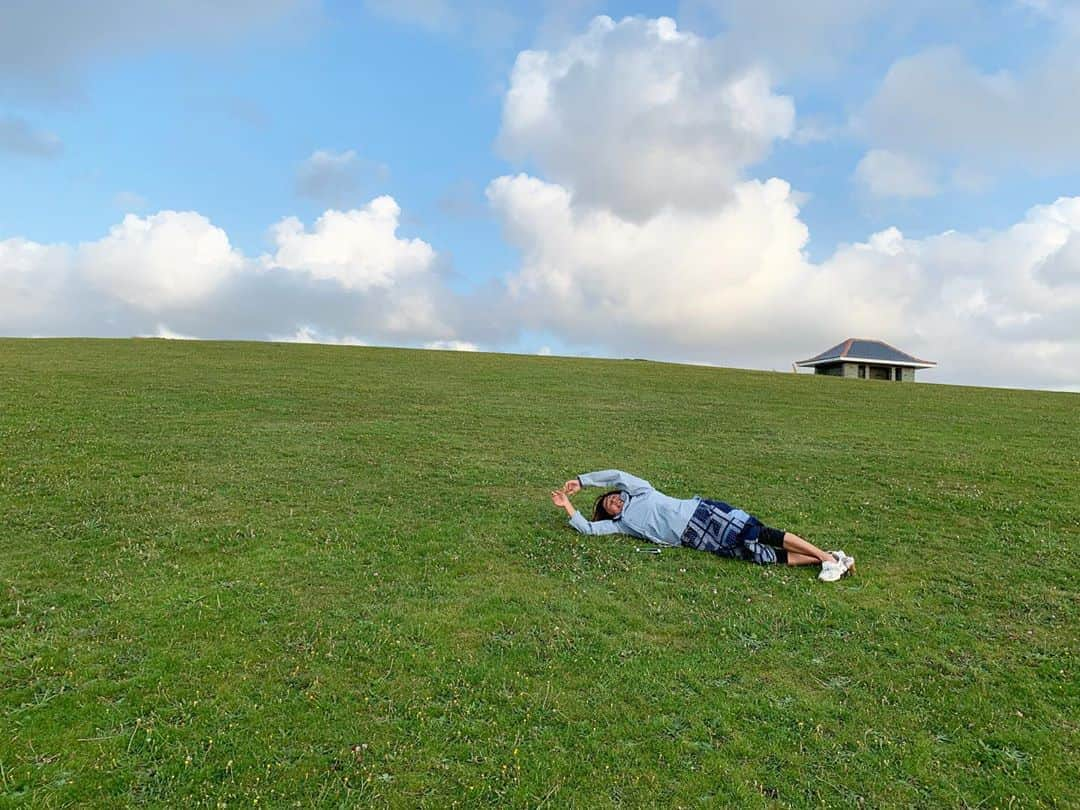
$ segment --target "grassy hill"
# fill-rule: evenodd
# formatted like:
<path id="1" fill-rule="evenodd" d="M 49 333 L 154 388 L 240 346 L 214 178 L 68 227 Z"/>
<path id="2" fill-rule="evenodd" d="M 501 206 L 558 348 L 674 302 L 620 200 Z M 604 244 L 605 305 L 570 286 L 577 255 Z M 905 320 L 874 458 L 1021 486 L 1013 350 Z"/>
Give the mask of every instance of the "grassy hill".
<path id="1" fill-rule="evenodd" d="M 1075 807 L 1080 805 L 1077 557 L 1080 550 L 1080 397 L 1075 395 L 857 381 L 646 363 L 293 345 L 143 341 L 0 341 L 0 806 L 118 806 L 749 806 Z M 632 471 L 672 495 L 721 497 L 828 548 L 842 547 L 859 560 L 859 576 L 829 586 L 812 569 L 760 568 L 681 549 L 643 556 L 632 538 L 582 538 L 549 502 L 549 491 L 576 473 L 610 466 Z"/>

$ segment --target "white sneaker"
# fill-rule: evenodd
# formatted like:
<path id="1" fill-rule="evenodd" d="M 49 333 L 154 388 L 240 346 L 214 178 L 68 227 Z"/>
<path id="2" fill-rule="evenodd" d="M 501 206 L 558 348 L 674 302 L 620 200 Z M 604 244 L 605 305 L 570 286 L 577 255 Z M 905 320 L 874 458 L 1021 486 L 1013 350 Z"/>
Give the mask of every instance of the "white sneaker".
<path id="1" fill-rule="evenodd" d="M 855 559 L 847 554 L 842 550 L 837 550 L 829 552 L 831 555 L 844 565 L 844 575 L 846 575 L 853 572 L 855 565 Z"/>
<path id="2" fill-rule="evenodd" d="M 842 561 L 843 560 L 823 561 L 821 565 L 821 570 L 818 576 L 819 580 L 827 582 L 833 582 L 837 581 L 845 574 L 846 570 Z"/>

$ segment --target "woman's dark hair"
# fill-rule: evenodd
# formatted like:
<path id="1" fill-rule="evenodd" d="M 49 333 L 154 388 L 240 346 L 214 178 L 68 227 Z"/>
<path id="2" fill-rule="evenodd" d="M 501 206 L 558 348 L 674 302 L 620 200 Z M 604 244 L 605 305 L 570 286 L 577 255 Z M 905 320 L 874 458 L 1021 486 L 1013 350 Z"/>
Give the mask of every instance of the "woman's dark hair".
<path id="1" fill-rule="evenodd" d="M 620 490 L 611 490 L 601 495 L 595 502 L 592 521 L 611 520 L 614 516 L 608 513 L 602 504 L 609 495 L 616 494 L 622 495 Z"/>

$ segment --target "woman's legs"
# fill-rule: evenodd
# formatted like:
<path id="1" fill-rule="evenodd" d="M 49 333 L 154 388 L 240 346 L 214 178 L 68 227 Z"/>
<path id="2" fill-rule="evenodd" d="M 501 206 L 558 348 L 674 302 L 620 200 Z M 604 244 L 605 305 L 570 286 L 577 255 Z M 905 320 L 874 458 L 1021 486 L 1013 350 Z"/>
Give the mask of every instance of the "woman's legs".
<path id="1" fill-rule="evenodd" d="M 795 566 L 820 565 L 822 569 L 818 578 L 824 581 L 833 582 L 853 570 L 854 560 L 845 556 L 841 559 L 830 552 L 825 552 L 797 535 L 758 524 L 753 527 L 753 537 L 744 538 L 741 549 L 743 558 L 762 564 L 773 562 Z"/>
<path id="2" fill-rule="evenodd" d="M 799 536 L 785 531 L 783 539 L 783 548 L 788 552 L 787 559 L 787 565 L 815 565 L 836 560 L 830 553 L 823 551 Z"/>

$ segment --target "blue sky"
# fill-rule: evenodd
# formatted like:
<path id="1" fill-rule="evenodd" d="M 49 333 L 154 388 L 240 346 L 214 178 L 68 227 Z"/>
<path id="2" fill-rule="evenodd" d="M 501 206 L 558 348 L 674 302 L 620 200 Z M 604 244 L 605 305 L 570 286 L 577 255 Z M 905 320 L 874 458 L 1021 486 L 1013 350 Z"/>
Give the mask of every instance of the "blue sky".
<path id="1" fill-rule="evenodd" d="M 938 360 L 937 381 L 1080 389 L 1080 222 L 1071 203 L 1080 188 L 1080 147 L 1072 146 L 1080 73 L 1078 5 L 1050 0 L 903 4 L 886 0 L 689 0 L 667 3 L 490 3 L 285 0 L 142 4 L 109 0 L 89 10 L 68 0 L 14 0 L 0 15 L 0 163 L 0 333 L 242 337 L 628 356 L 778 369 L 859 332 Z M 303 233 L 286 246 L 272 229 L 291 217 Z M 352 212 L 332 234 L 316 225 L 326 212 Z M 262 311 L 242 328 L 226 313 L 239 306 Z M 368 207 L 379 197 L 391 197 L 398 213 L 375 216 Z M 351 305 L 327 306 L 335 283 Z M 527 71 L 521 53 L 531 50 L 545 58 Z M 733 306 L 739 317 L 710 315 Z"/>

